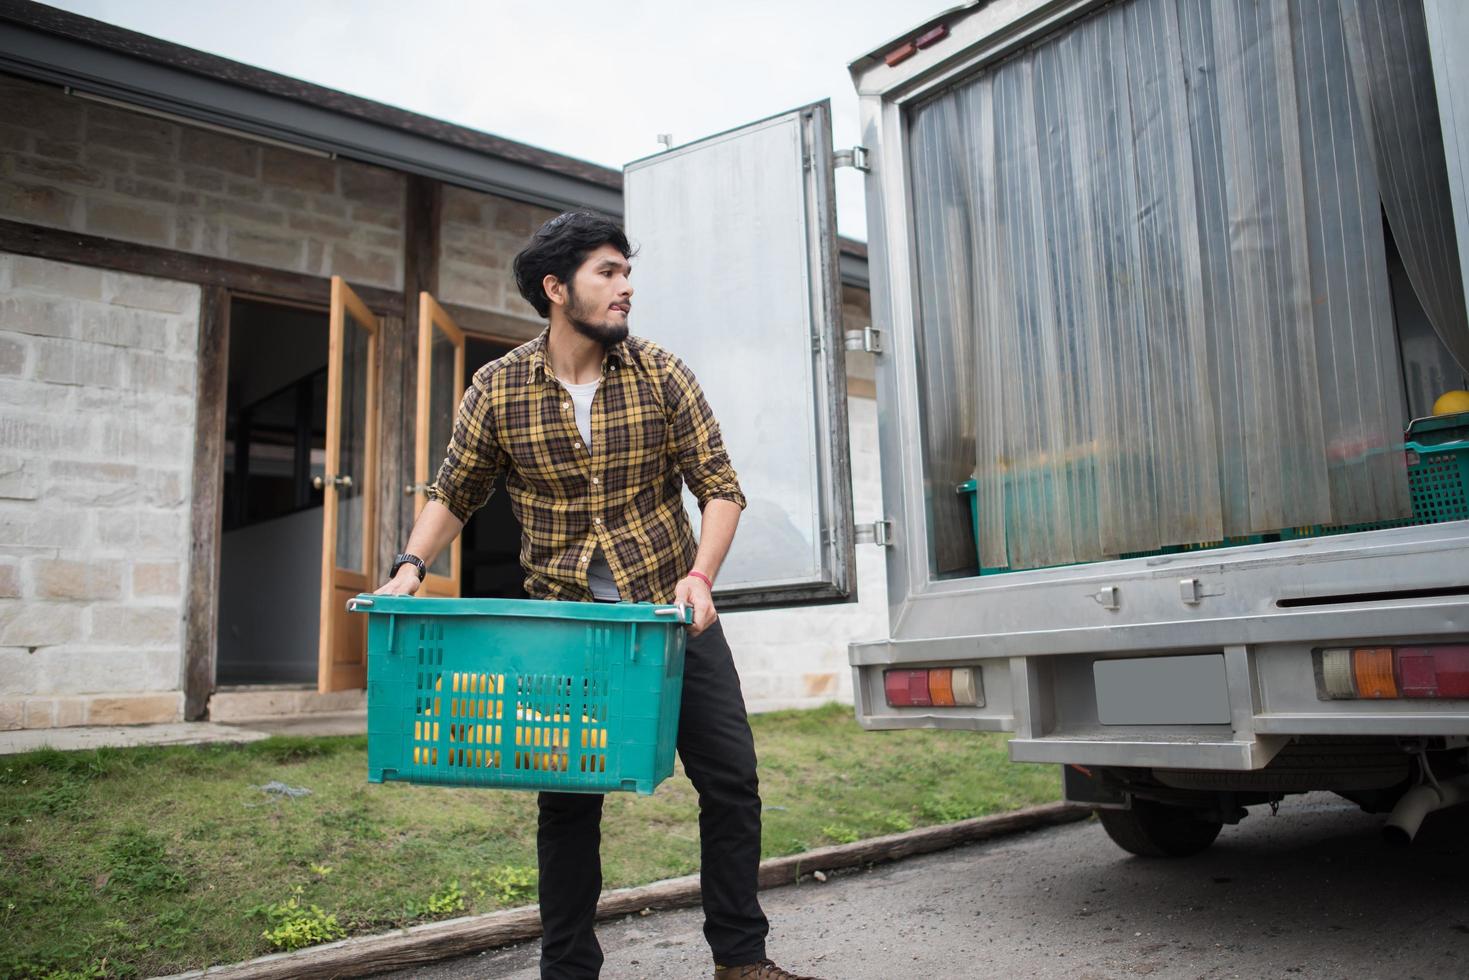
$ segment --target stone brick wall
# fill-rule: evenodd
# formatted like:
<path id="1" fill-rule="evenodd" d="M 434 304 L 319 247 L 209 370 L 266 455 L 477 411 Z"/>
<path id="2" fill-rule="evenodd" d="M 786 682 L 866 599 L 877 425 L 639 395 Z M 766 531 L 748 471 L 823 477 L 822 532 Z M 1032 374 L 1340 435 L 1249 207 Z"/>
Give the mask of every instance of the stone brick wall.
<path id="1" fill-rule="evenodd" d="M 511 261 L 533 231 L 558 212 L 461 188 L 446 186 L 443 191 L 439 272 L 439 300 L 543 323 L 538 316 L 519 294 L 510 271 Z"/>
<path id="2" fill-rule="evenodd" d="M 0 217 L 122 240 L 319 276 L 337 274 L 356 284 L 400 288 L 403 274 L 403 216 L 405 184 L 402 174 L 350 161 L 328 159 L 187 126 L 66 95 L 59 89 L 0 74 Z"/>
<path id="3" fill-rule="evenodd" d="M 181 646 L 189 543 L 199 291 L 197 286 L 0 253 L 0 729 L 178 720 L 181 710 Z"/>

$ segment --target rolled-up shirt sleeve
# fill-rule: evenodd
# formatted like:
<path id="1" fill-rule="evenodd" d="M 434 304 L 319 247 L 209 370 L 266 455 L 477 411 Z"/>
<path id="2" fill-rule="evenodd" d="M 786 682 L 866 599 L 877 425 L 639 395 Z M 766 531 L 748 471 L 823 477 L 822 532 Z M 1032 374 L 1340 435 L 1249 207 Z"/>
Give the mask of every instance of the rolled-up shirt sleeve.
<path id="1" fill-rule="evenodd" d="M 491 400 L 484 372 L 477 372 L 461 400 L 446 455 L 432 484 L 426 490 L 427 499 L 442 503 L 462 522 L 467 522 L 470 516 L 487 502 L 494 490 L 497 479 L 508 467 L 508 459 L 494 436 Z"/>
<path id="2" fill-rule="evenodd" d="M 715 418 L 692 371 L 678 358 L 670 356 L 668 373 L 665 380 L 665 397 L 670 413 L 676 461 L 680 473 L 702 509 L 712 499 L 724 499 L 737 503 L 743 510 L 746 502 Z"/>

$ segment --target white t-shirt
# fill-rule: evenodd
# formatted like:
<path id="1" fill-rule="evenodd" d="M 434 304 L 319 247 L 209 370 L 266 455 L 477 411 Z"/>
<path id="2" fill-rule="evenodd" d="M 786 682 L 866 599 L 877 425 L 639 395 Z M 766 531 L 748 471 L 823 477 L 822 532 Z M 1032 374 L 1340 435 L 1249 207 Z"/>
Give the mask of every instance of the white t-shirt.
<path id="1" fill-rule="evenodd" d="M 575 422 L 589 453 L 592 445 L 591 432 L 591 411 L 593 399 L 601 382 L 599 378 L 584 384 L 574 384 L 563 382 L 563 386 L 570 396 L 573 406 Z M 611 570 L 599 545 L 588 566 L 588 584 L 595 599 L 606 601 L 619 601 L 620 597 Z"/>

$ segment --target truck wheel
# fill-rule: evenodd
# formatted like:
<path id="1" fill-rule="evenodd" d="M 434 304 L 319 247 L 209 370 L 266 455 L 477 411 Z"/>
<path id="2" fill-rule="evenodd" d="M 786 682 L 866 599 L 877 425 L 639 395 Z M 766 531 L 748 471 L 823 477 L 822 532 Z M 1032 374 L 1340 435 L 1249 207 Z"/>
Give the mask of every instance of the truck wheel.
<path id="1" fill-rule="evenodd" d="M 1095 811 L 1108 835 L 1118 846 L 1133 854 L 1145 857 L 1184 857 L 1199 853 L 1211 845 L 1221 831 L 1223 821 L 1208 818 L 1198 811 L 1134 797 L 1132 808 L 1127 810 L 1099 809 Z"/>

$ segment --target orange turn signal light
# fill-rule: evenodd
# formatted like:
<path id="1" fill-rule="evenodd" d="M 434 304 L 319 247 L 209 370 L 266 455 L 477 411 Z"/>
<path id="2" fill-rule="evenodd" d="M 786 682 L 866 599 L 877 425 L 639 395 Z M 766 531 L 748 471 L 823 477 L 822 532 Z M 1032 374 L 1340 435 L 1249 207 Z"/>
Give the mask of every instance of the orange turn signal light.
<path id="1" fill-rule="evenodd" d="M 1362 698 L 1395 698 L 1399 697 L 1394 672 L 1394 657 L 1392 648 L 1357 649 L 1353 658 L 1353 664 L 1358 696 Z"/>

